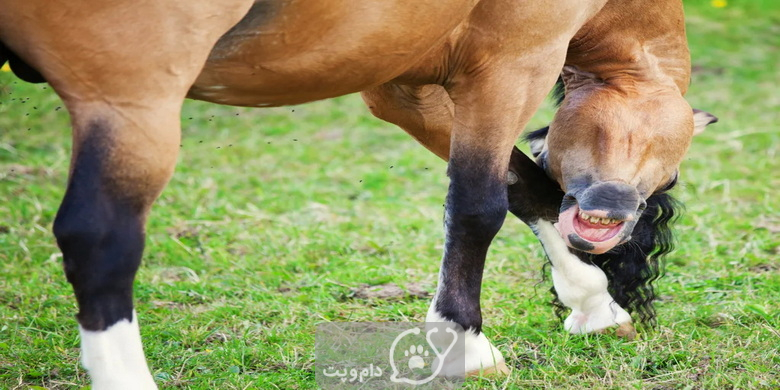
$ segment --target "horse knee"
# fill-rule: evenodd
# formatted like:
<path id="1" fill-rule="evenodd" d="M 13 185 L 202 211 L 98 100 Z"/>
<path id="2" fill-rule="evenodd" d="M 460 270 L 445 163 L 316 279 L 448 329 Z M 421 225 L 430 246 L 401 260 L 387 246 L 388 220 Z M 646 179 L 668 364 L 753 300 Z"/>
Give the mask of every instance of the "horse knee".
<path id="1" fill-rule="evenodd" d="M 509 206 L 505 178 L 500 179 L 491 177 L 477 170 L 473 170 L 469 172 L 454 172 L 450 169 L 451 181 L 446 203 L 446 215 L 445 220 L 448 239 L 455 239 L 471 241 L 486 249 L 489 244 L 502 226 Z"/>
<path id="2" fill-rule="evenodd" d="M 446 218 L 445 220 L 448 239 L 453 239 L 466 240 L 485 245 L 489 244 L 501 228 L 505 219 L 507 210 L 506 206 L 497 201 L 492 205 L 485 205 L 477 210 L 463 210 L 459 207 L 455 205 L 448 205 Z"/>

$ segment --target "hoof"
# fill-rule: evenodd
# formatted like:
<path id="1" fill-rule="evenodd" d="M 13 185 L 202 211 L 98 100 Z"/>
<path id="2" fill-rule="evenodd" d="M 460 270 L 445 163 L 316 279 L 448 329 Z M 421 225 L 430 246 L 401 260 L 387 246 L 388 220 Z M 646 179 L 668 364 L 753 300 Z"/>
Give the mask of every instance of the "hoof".
<path id="1" fill-rule="evenodd" d="M 623 338 L 627 340 L 633 340 L 637 338 L 639 334 L 633 326 L 631 322 L 627 322 L 625 323 L 619 324 L 617 328 L 606 328 L 596 332 L 600 334 L 610 334 L 614 333 L 617 337 Z"/>
<path id="2" fill-rule="evenodd" d="M 496 366 L 490 367 L 484 369 L 474 370 L 466 373 L 466 377 L 484 377 L 489 376 L 504 377 L 509 375 L 510 371 L 506 364 L 502 361 L 497 364 Z"/>
<path id="3" fill-rule="evenodd" d="M 618 306 L 610 303 L 615 301 L 607 295 L 602 304 L 594 305 L 596 309 L 584 312 L 575 308 L 564 322 L 564 329 L 573 334 L 598 333 L 603 333 L 618 326 L 622 330 L 626 325 L 628 328 L 620 331 L 625 334 L 629 329 L 633 331 L 633 327 L 631 324 L 631 317 L 625 310 Z"/>
<path id="4" fill-rule="evenodd" d="M 476 334 L 470 330 L 459 334 L 464 338 L 464 348 L 459 350 L 454 350 L 441 361 L 439 357 L 435 358 L 432 364 L 432 369 L 437 370 L 440 364 L 444 365 L 439 372 L 439 376 L 450 377 L 461 377 L 495 375 L 507 375 L 509 371 L 501 352 L 490 343 L 483 333 Z"/>
<path id="5" fill-rule="evenodd" d="M 638 337 L 638 333 L 631 323 L 632 322 L 628 322 L 619 325 L 615 332 L 616 336 L 629 340 L 633 340 Z"/>

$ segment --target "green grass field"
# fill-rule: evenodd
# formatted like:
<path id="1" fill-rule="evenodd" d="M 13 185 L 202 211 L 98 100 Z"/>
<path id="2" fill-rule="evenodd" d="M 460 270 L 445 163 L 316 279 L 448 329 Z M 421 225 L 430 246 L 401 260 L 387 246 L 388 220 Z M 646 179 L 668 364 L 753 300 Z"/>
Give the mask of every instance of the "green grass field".
<path id="1" fill-rule="evenodd" d="M 325 321 L 423 321 L 430 298 L 362 299 L 353 292 L 356 287 L 389 283 L 434 292 L 442 246 L 442 204 L 447 189 L 446 166 L 400 130 L 371 117 L 357 95 L 324 102 L 278 109 L 242 109 L 188 101 L 184 108 L 182 149 L 177 173 L 152 210 L 144 262 L 136 281 L 136 298 L 148 360 L 160 388 L 207 389 L 314 389 L 314 326 Z M 681 170 L 681 185 L 674 192 L 688 207 L 677 227 L 678 247 L 668 258 L 665 276 L 659 281 L 659 327 L 630 342 L 610 336 L 569 336 L 561 328 L 549 303 L 549 281 L 540 283 L 543 254 L 529 229 L 510 217 L 490 250 L 483 289 L 483 306 L 487 334 L 504 354 L 513 370 L 509 378 L 469 380 L 465 388 L 754 389 L 780 388 L 780 196 L 780 92 L 780 2 L 773 0 L 731 2 L 720 8 L 704 0 L 686 2 L 694 75 L 688 97 L 693 106 L 715 113 L 721 121 L 696 138 Z M 68 389 L 89 386 L 79 358 L 75 299 L 63 275 L 60 255 L 50 230 L 64 190 L 70 155 L 68 116 L 49 87 L 21 83 L 9 73 L 0 74 L 0 389 Z M 553 116 L 551 107 L 542 109 L 529 127 L 541 127 Z"/>

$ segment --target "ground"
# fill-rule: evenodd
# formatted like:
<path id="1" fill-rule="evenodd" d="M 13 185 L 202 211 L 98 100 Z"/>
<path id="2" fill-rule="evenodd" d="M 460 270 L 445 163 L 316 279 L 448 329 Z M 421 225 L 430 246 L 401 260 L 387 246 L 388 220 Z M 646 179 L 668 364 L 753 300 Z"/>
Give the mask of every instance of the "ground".
<path id="1" fill-rule="evenodd" d="M 434 286 L 442 248 L 442 205 L 447 186 L 445 165 L 398 129 L 372 118 L 356 95 L 324 102 L 280 109 L 242 109 L 195 102 L 185 104 L 181 158 L 176 174 L 156 205 L 149 225 L 146 255 L 136 283 L 137 306 L 149 362 L 160 388 L 223 389 L 266 388 L 315 389 L 313 365 L 314 326 L 323 321 L 423 321 Z M 732 2 L 686 1 L 694 74 L 688 97 L 693 106 L 715 113 L 721 121 L 696 137 L 681 170 L 681 185 L 673 192 L 688 208 L 677 226 L 678 246 L 667 259 L 666 274 L 659 282 L 659 326 L 656 330 L 640 329 L 641 338 L 629 342 L 609 336 L 569 336 L 563 332 L 548 303 L 550 281 L 540 282 L 543 254 L 529 230 L 517 220 L 508 219 L 490 251 L 483 290 L 485 331 L 505 355 L 513 373 L 506 379 L 468 381 L 466 388 L 585 388 L 712 389 L 780 388 L 780 198 L 774 192 L 780 188 L 780 94 L 776 89 L 780 83 L 780 3 L 773 0 Z M 86 374 L 80 366 L 73 294 L 62 273 L 61 258 L 50 229 L 63 193 L 69 159 L 68 116 L 49 87 L 21 83 L 6 71 L 0 73 L 0 256 L 0 389 L 59 389 L 87 387 Z M 390 283 L 413 292 L 404 297 L 359 288 Z M 553 112 L 547 106 L 534 118 L 531 129 L 546 124 Z"/>

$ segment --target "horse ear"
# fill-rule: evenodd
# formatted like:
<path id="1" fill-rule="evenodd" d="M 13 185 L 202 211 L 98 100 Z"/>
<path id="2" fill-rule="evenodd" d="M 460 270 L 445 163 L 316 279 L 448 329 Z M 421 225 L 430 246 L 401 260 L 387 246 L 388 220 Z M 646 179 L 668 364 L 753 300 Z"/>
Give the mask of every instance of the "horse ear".
<path id="1" fill-rule="evenodd" d="M 549 126 L 533 131 L 526 135 L 524 138 L 529 144 L 533 157 L 537 157 L 542 152 L 545 145 L 547 135 L 549 131 Z"/>
<path id="2" fill-rule="evenodd" d="M 697 135 L 703 132 L 706 126 L 710 124 L 718 121 L 718 118 L 711 114 L 705 111 L 697 109 L 693 109 L 694 129 L 693 135 Z"/>
<path id="3" fill-rule="evenodd" d="M 574 66 L 568 65 L 563 67 L 560 77 L 562 78 L 565 86 L 565 91 L 569 91 L 580 87 L 587 84 L 597 83 L 601 82 L 595 74 L 581 70 Z"/>
<path id="4" fill-rule="evenodd" d="M 531 152 L 533 156 L 534 157 L 538 157 L 539 155 L 542 151 L 544 147 L 545 142 L 545 138 L 541 138 L 537 139 L 534 139 L 529 142 Z"/>

